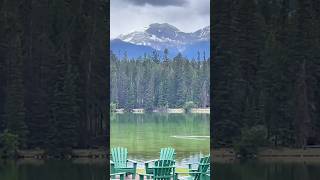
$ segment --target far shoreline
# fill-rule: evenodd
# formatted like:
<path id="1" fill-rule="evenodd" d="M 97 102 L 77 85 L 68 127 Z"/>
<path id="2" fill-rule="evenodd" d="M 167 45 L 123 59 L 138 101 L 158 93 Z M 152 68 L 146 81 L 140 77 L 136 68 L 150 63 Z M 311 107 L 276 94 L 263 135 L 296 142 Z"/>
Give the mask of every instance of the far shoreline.
<path id="1" fill-rule="evenodd" d="M 271 148 L 265 147 L 267 148 L 260 148 L 259 152 L 255 156 L 256 160 L 265 159 L 280 159 L 278 160 L 285 159 L 299 159 L 299 160 L 303 159 L 312 158 L 316 159 L 320 161 L 320 148 L 286 148 L 282 147 L 276 148 Z M 100 148 L 96 149 L 73 149 L 71 155 L 68 155 L 63 158 L 62 159 L 79 159 L 83 158 L 94 159 L 105 159 L 108 157 L 106 148 Z M 30 149 L 26 150 L 17 150 L 17 159 L 61 159 L 60 157 L 47 156 L 45 151 L 40 149 Z M 211 154 L 214 162 L 217 161 L 229 159 L 230 160 L 234 160 L 238 159 L 235 150 L 231 148 L 220 148 L 218 149 L 211 150 Z"/>
<path id="2" fill-rule="evenodd" d="M 275 148 L 268 147 L 264 148 L 260 148 L 257 154 L 255 156 L 254 154 L 254 159 L 259 160 L 282 160 L 291 161 L 289 160 L 299 161 L 303 160 L 312 159 L 320 162 L 320 148 L 291 148 L 281 147 Z M 222 162 L 233 161 L 239 159 L 239 158 L 236 153 L 236 151 L 232 148 L 219 148 L 211 151 L 212 156 L 214 161 Z"/>
<path id="3" fill-rule="evenodd" d="M 183 108 L 169 108 L 165 109 L 155 109 L 150 112 L 153 113 L 162 113 L 177 114 L 181 114 L 186 113 L 186 110 Z M 119 113 L 119 114 L 127 112 L 139 114 L 147 113 L 146 112 L 143 108 L 137 108 L 130 110 L 132 111 L 127 111 L 123 108 L 118 108 L 117 110 L 116 108 L 114 113 Z M 210 114 L 210 107 L 206 108 L 191 108 L 189 113 L 196 114 Z"/>

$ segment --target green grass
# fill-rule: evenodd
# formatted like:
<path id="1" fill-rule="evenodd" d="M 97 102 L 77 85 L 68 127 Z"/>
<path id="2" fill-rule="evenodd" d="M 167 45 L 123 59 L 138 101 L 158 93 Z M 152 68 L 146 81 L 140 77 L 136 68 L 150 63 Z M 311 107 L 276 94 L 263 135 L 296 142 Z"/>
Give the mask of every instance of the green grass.
<path id="1" fill-rule="evenodd" d="M 176 172 L 178 173 L 187 173 L 188 171 L 188 169 L 186 168 L 176 168 Z M 137 171 L 137 173 L 145 173 L 145 172 L 143 168 L 138 168 Z M 181 175 L 183 176 L 184 174 Z"/>

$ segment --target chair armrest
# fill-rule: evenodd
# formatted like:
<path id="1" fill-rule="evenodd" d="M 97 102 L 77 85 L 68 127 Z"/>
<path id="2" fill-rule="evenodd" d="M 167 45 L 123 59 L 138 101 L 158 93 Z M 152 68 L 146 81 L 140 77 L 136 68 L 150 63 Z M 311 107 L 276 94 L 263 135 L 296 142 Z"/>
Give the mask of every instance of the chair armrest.
<path id="1" fill-rule="evenodd" d="M 145 161 L 145 164 L 148 164 L 157 160 L 159 159 L 152 159 L 154 160 Z"/>
<path id="2" fill-rule="evenodd" d="M 139 176 L 139 180 L 144 180 L 145 175 L 147 178 L 148 179 L 153 177 L 153 175 L 149 174 L 137 173 Z"/>
<path id="3" fill-rule="evenodd" d="M 122 172 L 120 173 L 114 173 L 110 174 L 110 179 L 114 179 L 116 175 L 119 175 L 120 176 L 120 180 L 124 180 L 124 178 L 126 173 Z"/>
<path id="4" fill-rule="evenodd" d="M 149 177 L 153 176 L 153 174 L 149 174 L 141 173 L 136 173 L 136 174 L 144 176 L 149 176 Z"/>
<path id="5" fill-rule="evenodd" d="M 185 163 L 189 165 L 189 164 L 193 165 L 194 164 L 200 164 L 196 162 L 194 163 Z"/>
<path id="6" fill-rule="evenodd" d="M 192 165 L 196 164 L 200 164 L 198 163 L 187 163 L 189 171 L 192 170 Z"/>
<path id="7" fill-rule="evenodd" d="M 176 175 L 181 174 L 201 174 L 201 172 L 175 172 L 175 174 L 178 174 Z"/>
<path id="8" fill-rule="evenodd" d="M 153 169 L 163 169 L 164 167 L 153 167 Z M 167 168 L 175 168 L 175 166 L 165 166 L 166 169 Z"/>
<path id="9" fill-rule="evenodd" d="M 125 172 L 122 172 L 118 173 L 112 173 L 109 175 L 118 175 L 127 174 Z"/>
<path id="10" fill-rule="evenodd" d="M 137 164 L 137 161 L 131 160 L 132 159 L 128 159 L 126 160 L 135 164 Z"/>

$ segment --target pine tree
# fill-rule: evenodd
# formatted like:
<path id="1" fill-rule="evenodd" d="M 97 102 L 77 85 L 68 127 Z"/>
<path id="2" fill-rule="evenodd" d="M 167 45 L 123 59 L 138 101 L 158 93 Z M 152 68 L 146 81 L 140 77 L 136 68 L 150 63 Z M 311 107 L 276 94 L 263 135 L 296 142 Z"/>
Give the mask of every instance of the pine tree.
<path id="1" fill-rule="evenodd" d="M 11 133 L 18 135 L 20 145 L 25 148 L 27 139 L 28 129 L 25 122 L 25 114 L 26 112 L 24 100 L 24 90 L 23 71 L 23 67 L 21 47 L 21 40 L 19 36 L 18 36 L 11 40 L 10 52 L 8 52 L 9 61 L 8 64 L 8 78 L 6 92 L 5 115 L 4 115 L 6 122 L 6 127 L 9 131 Z"/>

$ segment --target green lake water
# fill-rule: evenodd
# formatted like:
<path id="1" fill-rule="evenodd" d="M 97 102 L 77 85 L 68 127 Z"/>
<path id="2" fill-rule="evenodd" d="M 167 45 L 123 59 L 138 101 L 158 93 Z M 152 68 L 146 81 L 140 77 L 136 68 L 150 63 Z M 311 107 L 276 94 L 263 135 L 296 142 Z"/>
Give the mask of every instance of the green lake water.
<path id="1" fill-rule="evenodd" d="M 280 157 L 279 160 L 270 162 L 266 161 L 237 162 L 227 163 L 214 163 L 214 179 L 217 180 L 320 180 L 320 159 L 316 160 L 312 159 L 297 162 L 295 161 L 287 160 L 283 162 Z"/>
<path id="2" fill-rule="evenodd" d="M 65 160 L 46 160 L 24 159 L 15 161 L 0 161 L 0 180 L 106 180 L 106 160 L 83 159 Z"/>
<path id="3" fill-rule="evenodd" d="M 0 161 L 0 180 L 106 180 L 106 176 L 105 171 L 106 171 L 105 160 L 84 159 L 64 160 L 48 160 L 44 161 L 40 160 L 32 160 L 7 161 Z M 320 161 L 310 162 L 309 161 L 303 162 L 271 162 L 253 161 L 251 162 L 233 162 L 224 163 L 216 162 L 213 167 L 214 173 L 213 179 L 216 180 L 320 180 Z"/>
<path id="4" fill-rule="evenodd" d="M 138 114 L 128 113 L 122 114 L 112 114 L 111 121 L 111 147 L 115 147 L 119 146 L 128 148 L 129 158 L 137 160 L 141 166 L 143 161 L 153 159 L 159 158 L 159 152 L 161 147 L 173 147 L 176 151 L 176 158 L 179 166 L 184 166 L 188 162 L 198 161 L 200 157 L 209 153 L 210 145 L 210 120 L 208 114 L 173 114 L 151 113 Z"/>
<path id="5" fill-rule="evenodd" d="M 111 120 L 111 146 L 123 146 L 128 148 L 129 152 L 129 157 L 139 161 L 140 167 L 143 167 L 142 162 L 149 159 L 153 159 L 159 157 L 159 148 L 169 146 L 176 148 L 178 166 L 182 167 L 188 162 L 194 162 L 198 161 L 200 156 L 209 153 L 209 123 L 209 115 L 199 114 L 159 114 L 155 113 L 149 114 L 134 114 L 126 113 L 124 114 L 113 114 Z M 106 180 L 106 159 L 83 159 L 63 160 L 48 160 L 20 159 L 16 161 L 0 161 L 0 180 Z M 309 160 L 300 159 L 299 161 L 287 159 L 283 161 L 280 157 L 278 161 L 249 161 L 245 162 L 231 161 L 220 161 L 214 162 L 213 170 L 214 174 L 213 179 L 216 180 L 320 180 L 320 158 L 309 158 Z"/>

